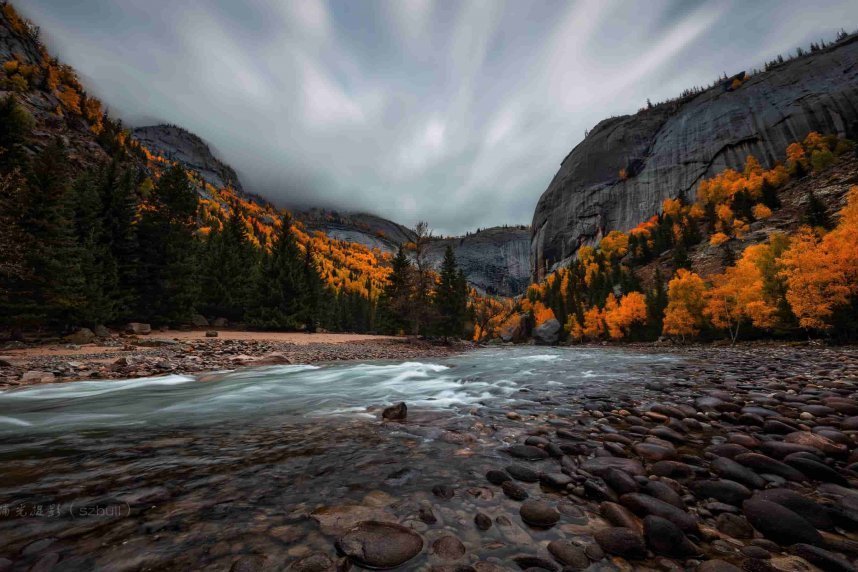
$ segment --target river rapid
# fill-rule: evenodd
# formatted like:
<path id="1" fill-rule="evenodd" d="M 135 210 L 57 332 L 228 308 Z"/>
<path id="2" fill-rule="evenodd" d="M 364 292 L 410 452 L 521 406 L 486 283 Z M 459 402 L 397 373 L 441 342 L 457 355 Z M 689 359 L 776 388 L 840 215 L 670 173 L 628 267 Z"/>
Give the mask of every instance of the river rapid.
<path id="1" fill-rule="evenodd" d="M 475 536 L 472 519 L 478 507 L 489 514 L 504 512 L 511 501 L 485 487 L 484 471 L 502 455 L 497 449 L 520 435 L 525 427 L 507 415 L 572 415 L 574 401 L 639 391 L 645 382 L 668 375 L 680 358 L 610 349 L 501 348 L 480 350 L 453 357 L 423 362 L 340 363 L 314 366 L 298 365 L 121 381 L 91 381 L 39 386 L 0 393 L 0 554 L 23 570 L 45 558 L 65 570 L 207 569 L 226 570 L 242 555 L 264 555 L 277 570 L 308 554 L 322 553 L 335 560 L 334 540 L 354 518 L 339 514 L 356 506 L 373 518 L 394 519 L 424 534 L 434 528 L 456 530 L 466 545 L 479 546 L 494 537 L 496 546 L 486 552 L 500 563 L 510 550 L 510 539 L 531 538 L 522 526 Z M 380 422 L 380 407 L 400 401 L 409 404 L 407 422 Z M 455 498 L 444 501 L 431 491 L 438 485 L 456 488 Z M 437 522 L 431 527 L 419 518 L 422 508 L 432 505 Z M 409 569 L 428 567 L 431 559 L 424 554 L 409 562 Z"/>

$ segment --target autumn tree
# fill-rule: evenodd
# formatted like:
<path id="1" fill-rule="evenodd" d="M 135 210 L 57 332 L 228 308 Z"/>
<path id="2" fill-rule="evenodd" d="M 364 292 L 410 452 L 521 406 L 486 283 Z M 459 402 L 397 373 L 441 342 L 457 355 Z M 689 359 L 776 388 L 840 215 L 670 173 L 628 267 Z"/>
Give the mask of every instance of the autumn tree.
<path id="1" fill-rule="evenodd" d="M 606 304 L 604 317 L 610 339 L 618 340 L 630 337 L 635 327 L 645 324 L 647 317 L 647 308 L 645 296 L 639 292 L 633 291 L 620 298 L 618 303 Z"/>
<path id="2" fill-rule="evenodd" d="M 696 336 L 704 324 L 705 295 L 706 289 L 704 282 L 697 274 L 681 268 L 668 284 L 668 303 L 664 317 L 663 330 L 664 334 L 679 336 L 684 341 L 687 336 Z"/>

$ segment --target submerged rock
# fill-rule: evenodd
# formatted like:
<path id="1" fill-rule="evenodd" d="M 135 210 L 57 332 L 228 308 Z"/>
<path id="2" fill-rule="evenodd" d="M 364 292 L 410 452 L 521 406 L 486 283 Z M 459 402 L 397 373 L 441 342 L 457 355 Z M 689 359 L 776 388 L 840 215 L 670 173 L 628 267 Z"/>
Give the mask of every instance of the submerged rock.
<path id="1" fill-rule="evenodd" d="M 405 527 L 397 524 L 372 521 L 366 521 L 358 524 L 348 531 L 337 542 L 337 547 L 342 553 L 351 558 L 360 565 L 378 569 L 388 569 L 403 565 L 422 551 L 424 543 L 420 535 Z"/>

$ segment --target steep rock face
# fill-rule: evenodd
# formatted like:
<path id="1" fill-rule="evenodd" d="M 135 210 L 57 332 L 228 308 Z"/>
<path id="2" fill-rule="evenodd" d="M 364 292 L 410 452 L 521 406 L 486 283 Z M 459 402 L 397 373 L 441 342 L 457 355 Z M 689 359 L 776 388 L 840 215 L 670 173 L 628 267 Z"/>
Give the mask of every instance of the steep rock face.
<path id="1" fill-rule="evenodd" d="M 566 158 L 536 207 L 532 223 L 531 260 L 533 279 L 541 279 L 546 272 L 569 260 L 582 244 L 592 244 L 612 229 L 627 230 L 658 212 L 662 199 L 683 195 L 693 200 L 699 180 L 729 167 L 740 169 L 749 153 L 757 157 L 766 167 L 783 158 L 785 147 L 814 130 L 854 138 L 858 133 L 858 37 L 852 36 L 827 49 L 785 63 L 772 70 L 752 76 L 733 92 L 718 85 L 696 96 L 634 114 L 602 121 Z M 625 181 L 619 174 L 625 168 Z"/>
<path id="2" fill-rule="evenodd" d="M 239 179 L 236 173 L 232 168 L 215 157 L 210 148 L 200 137 L 177 126 L 165 125 L 153 125 L 134 129 L 132 135 L 153 153 L 159 154 L 168 159 L 182 163 L 186 168 L 196 171 L 207 182 L 216 187 L 230 187 L 239 192 L 243 190 Z"/>
<path id="3" fill-rule="evenodd" d="M 458 263 L 469 283 L 483 292 L 507 296 L 515 296 L 523 293 L 530 281 L 530 229 L 526 227 L 493 227 L 464 237 L 437 239 L 429 244 L 429 258 L 433 265 L 440 266 L 447 244 L 452 246 Z"/>
<path id="4" fill-rule="evenodd" d="M 346 214 L 322 209 L 311 209 L 307 211 L 300 211 L 295 213 L 296 218 L 302 221 L 308 229 L 322 231 L 333 239 L 362 244 L 371 248 L 376 248 L 389 253 L 395 253 L 399 245 L 412 241 L 414 237 L 414 233 L 411 229 L 389 220 L 367 213 L 350 213 Z"/>

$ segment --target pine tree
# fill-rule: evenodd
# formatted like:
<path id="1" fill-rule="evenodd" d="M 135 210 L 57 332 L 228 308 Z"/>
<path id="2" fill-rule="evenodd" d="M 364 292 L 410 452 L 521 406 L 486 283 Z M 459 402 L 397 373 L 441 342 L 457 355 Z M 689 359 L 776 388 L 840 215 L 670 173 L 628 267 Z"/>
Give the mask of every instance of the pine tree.
<path id="1" fill-rule="evenodd" d="M 115 299 L 110 298 L 116 287 L 116 277 L 115 264 L 105 240 L 103 225 L 101 198 L 98 187 L 97 174 L 85 173 L 75 181 L 73 202 L 75 235 L 77 243 L 80 247 L 80 264 L 83 286 L 81 305 L 78 309 L 81 325 L 93 326 L 111 321 L 116 315 Z"/>
<path id="2" fill-rule="evenodd" d="M 113 301 L 114 316 L 112 320 L 130 320 L 139 316 L 137 311 L 140 255 L 139 250 L 137 216 L 139 202 L 135 172 L 132 168 L 120 166 L 119 159 L 115 158 L 102 169 L 99 178 L 99 189 L 102 212 L 102 226 L 103 240 L 109 253 L 109 259 L 113 266 L 110 271 L 115 274 L 114 280 L 106 285 L 108 297 Z"/>
<path id="3" fill-rule="evenodd" d="M 323 295 L 324 285 L 319 271 L 314 252 L 312 248 L 312 244 L 308 242 L 305 252 L 303 266 L 303 320 L 306 326 L 306 330 L 311 333 L 317 330 L 322 315 L 321 306 L 323 302 Z"/>
<path id="4" fill-rule="evenodd" d="M 179 165 L 174 165 L 163 173 L 154 188 L 141 217 L 139 225 L 140 263 L 139 310 L 142 317 L 157 323 L 180 323 L 186 321 L 192 314 L 198 291 L 196 278 L 198 249 L 194 235 L 198 196 L 185 170 Z"/>
<path id="5" fill-rule="evenodd" d="M 410 308 L 413 292 L 414 269 L 404 249 L 401 245 L 392 261 L 391 273 L 378 301 L 380 330 L 389 333 L 398 333 L 407 329 L 409 324 Z"/>
<path id="6" fill-rule="evenodd" d="M 304 261 L 291 229 L 291 218 L 287 215 L 282 218 L 278 234 L 270 253 L 264 254 L 255 281 L 251 307 L 247 314 L 248 323 L 258 328 L 294 330 L 299 328 L 305 315 L 302 292 L 304 287 Z"/>
<path id="7" fill-rule="evenodd" d="M 446 248 L 440 271 L 440 279 L 436 287 L 433 301 L 438 315 L 437 332 L 446 339 L 450 337 L 461 337 L 463 333 L 465 316 L 467 311 L 467 288 L 464 277 L 457 267 L 455 256 L 452 248 L 449 244 Z"/>
<path id="8" fill-rule="evenodd" d="M 807 205 L 804 216 L 805 223 L 812 227 L 818 227 L 829 228 L 830 222 L 826 208 L 824 204 L 815 194 L 811 189 L 807 196 Z"/>
<path id="9" fill-rule="evenodd" d="M 26 156 L 23 146 L 25 141 L 32 131 L 34 121 L 31 115 L 18 103 L 13 95 L 9 94 L 0 101 L 0 173 L 6 174 L 17 168 L 25 169 Z"/>
<path id="10" fill-rule="evenodd" d="M 661 333 L 663 325 L 664 313 L 668 303 L 668 296 L 660 269 L 656 268 L 655 274 L 653 278 L 653 288 L 646 295 L 647 319 L 647 328 L 651 336 L 656 337 Z"/>
<path id="11" fill-rule="evenodd" d="M 251 294 L 252 278 L 257 259 L 256 249 L 249 241 L 246 228 L 238 205 L 234 204 L 222 230 L 210 233 L 204 245 L 202 259 L 202 273 L 201 311 L 208 315 L 227 318 L 232 321 L 242 321 L 244 316 Z"/>

